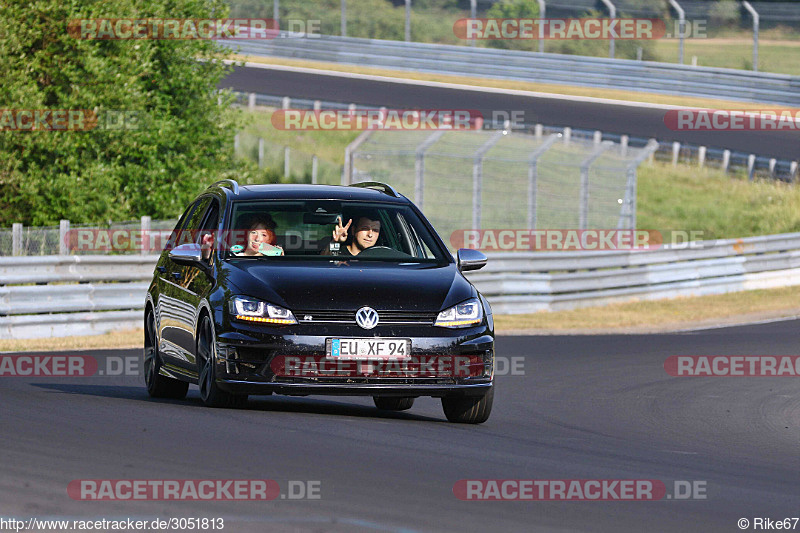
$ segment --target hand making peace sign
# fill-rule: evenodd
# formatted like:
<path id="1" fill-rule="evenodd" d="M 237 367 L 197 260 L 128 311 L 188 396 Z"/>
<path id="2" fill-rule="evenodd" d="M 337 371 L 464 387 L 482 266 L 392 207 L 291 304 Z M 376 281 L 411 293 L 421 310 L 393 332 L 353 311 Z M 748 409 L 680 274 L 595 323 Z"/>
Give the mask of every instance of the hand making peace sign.
<path id="1" fill-rule="evenodd" d="M 348 230 L 352 222 L 352 218 L 348 222 L 346 226 L 342 226 L 342 221 L 341 217 L 337 217 L 337 223 L 335 228 L 333 231 L 333 242 L 345 242 L 347 238 L 348 234 Z"/>

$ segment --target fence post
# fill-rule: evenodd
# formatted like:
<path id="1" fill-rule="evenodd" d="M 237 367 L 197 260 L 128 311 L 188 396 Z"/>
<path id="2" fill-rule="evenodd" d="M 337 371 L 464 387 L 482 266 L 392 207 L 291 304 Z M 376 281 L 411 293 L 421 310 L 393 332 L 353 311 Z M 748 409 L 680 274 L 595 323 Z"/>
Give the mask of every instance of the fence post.
<path id="1" fill-rule="evenodd" d="M 315 100 L 313 104 L 313 108 L 315 112 L 319 112 L 321 109 L 321 101 L 319 100 Z"/>
<path id="2" fill-rule="evenodd" d="M 545 48 L 544 29 L 544 25 L 539 25 L 539 52 L 544 54 Z M 538 0 L 539 7 L 540 9 L 539 18 L 542 19 L 546 18 L 546 5 L 545 0 Z"/>
<path id="3" fill-rule="evenodd" d="M 360 145 L 369 138 L 373 131 L 368 129 L 364 131 L 351 143 L 345 148 L 344 164 L 342 174 L 342 185 L 351 185 L 354 172 L 353 158 L 353 154 Z M 350 105 L 355 109 L 354 103 Z"/>
<path id="4" fill-rule="evenodd" d="M 318 159 L 317 155 L 313 155 L 312 158 L 312 184 L 317 184 L 318 180 Z"/>
<path id="5" fill-rule="evenodd" d="M 678 161 L 680 152 L 680 142 L 673 142 L 672 147 L 672 166 L 677 166 Z"/>
<path id="6" fill-rule="evenodd" d="M 588 219 L 589 187 L 589 166 L 604 152 L 613 146 L 613 142 L 609 141 L 604 141 L 585 159 L 582 162 L 580 168 L 580 194 L 579 217 L 579 229 L 587 229 Z"/>
<path id="7" fill-rule="evenodd" d="M 698 163 L 699 167 L 703 167 L 705 163 L 707 150 L 706 146 L 700 146 L 698 150 Z"/>
<path id="8" fill-rule="evenodd" d="M 634 160 L 630 162 L 627 168 L 627 180 L 623 204 L 620 210 L 620 215 L 618 220 L 617 229 L 625 229 L 624 222 L 625 217 L 629 219 L 628 229 L 636 230 L 636 206 L 638 173 L 638 167 L 645 159 L 650 158 L 659 147 L 659 143 L 654 139 L 650 139 L 642 151 Z"/>
<path id="9" fill-rule="evenodd" d="M 758 72 L 758 51 L 759 29 L 759 15 L 757 12 L 748 1 L 744 1 L 743 5 L 751 15 L 753 19 L 753 71 Z"/>
<path id="10" fill-rule="evenodd" d="M 340 29 L 340 33 L 342 37 L 347 37 L 347 27 L 346 4 L 346 0 L 341 0 L 341 8 Z"/>
<path id="11" fill-rule="evenodd" d="M 571 136 L 572 129 L 569 127 L 565 127 L 563 130 L 563 139 L 564 145 L 568 146 L 570 144 Z"/>
<path id="12" fill-rule="evenodd" d="M 681 7 L 676 0 L 669 0 L 669 4 L 677 11 L 679 18 L 679 64 L 684 64 L 684 48 L 685 26 L 685 11 Z"/>
<path id="13" fill-rule="evenodd" d="M 67 238 L 70 226 L 70 220 L 61 219 L 59 226 L 59 255 L 68 255 L 69 251 L 67 242 Z"/>
<path id="14" fill-rule="evenodd" d="M 598 130 L 595 130 L 593 136 L 593 141 L 595 145 L 599 144 L 602 140 L 602 132 Z"/>
<path id="15" fill-rule="evenodd" d="M 283 110 L 287 110 L 289 109 L 291 104 L 291 100 L 290 97 L 286 96 L 282 98 L 282 108 Z"/>
<path id="16" fill-rule="evenodd" d="M 475 153 L 473 161 L 473 229 L 480 229 L 481 225 L 481 214 L 482 205 L 481 201 L 482 189 L 482 173 L 483 159 L 486 153 L 504 134 L 502 130 L 496 130 L 490 137 Z"/>
<path id="17" fill-rule="evenodd" d="M 723 152 L 722 167 L 723 171 L 727 172 L 729 167 L 731 151 L 726 149 Z"/>
<path id="18" fill-rule="evenodd" d="M 543 128 L 542 124 L 535 124 L 534 129 L 534 134 L 537 139 L 541 138 L 543 135 Z"/>
<path id="19" fill-rule="evenodd" d="M 264 147 L 265 143 L 263 138 L 259 138 L 258 145 L 258 166 L 259 168 L 263 168 L 264 158 Z"/>
<path id="20" fill-rule="evenodd" d="M 798 167 L 798 162 L 793 160 L 790 164 L 790 172 L 789 170 L 790 181 L 793 182 L 795 181 Z"/>
<path id="21" fill-rule="evenodd" d="M 602 0 L 602 1 L 608 9 L 610 14 L 610 19 L 616 19 L 616 9 L 613 3 L 609 0 Z M 612 36 L 609 40 L 609 57 L 613 59 L 615 56 L 615 41 Z"/>
<path id="22" fill-rule="evenodd" d="M 284 176 L 288 178 L 290 175 L 290 149 L 288 146 L 284 147 L 284 170 L 283 172 Z"/>
<path id="23" fill-rule="evenodd" d="M 772 178 L 776 177 L 775 176 L 776 158 L 771 158 L 769 161 L 769 169 L 770 177 Z"/>
<path id="24" fill-rule="evenodd" d="M 12 223 L 12 255 L 15 256 L 22 255 L 22 251 L 23 247 L 22 244 L 23 224 L 19 223 Z"/>
<path id="25" fill-rule="evenodd" d="M 425 169 L 424 158 L 426 150 L 444 135 L 445 130 L 438 130 L 433 133 L 424 140 L 417 148 L 415 152 L 415 175 L 414 202 L 422 210 L 424 201 L 424 177 Z"/>
<path id="26" fill-rule="evenodd" d="M 411 8 L 411 0 L 405 0 L 405 42 L 410 42 L 411 24 L 410 18 Z"/>
<path id="27" fill-rule="evenodd" d="M 476 18 L 477 4 L 477 0 L 470 0 L 470 16 L 471 20 Z M 473 39 L 475 38 L 469 39 L 469 46 L 475 46 L 475 39 Z"/>
<path id="28" fill-rule="evenodd" d="M 141 237 L 140 242 L 141 242 L 140 255 L 146 255 L 150 251 L 151 241 L 151 216 L 142 216 L 140 220 Z"/>
<path id="29" fill-rule="evenodd" d="M 255 107 L 256 99 L 256 94 L 254 93 L 249 93 L 248 98 L 248 110 L 253 111 Z"/>
<path id="30" fill-rule="evenodd" d="M 748 157 L 747 171 L 748 173 L 748 179 L 752 181 L 754 177 L 754 170 L 756 157 L 754 154 L 750 154 Z"/>
<path id="31" fill-rule="evenodd" d="M 546 140 L 531 153 L 528 160 L 528 216 L 527 225 L 528 229 L 535 229 L 537 222 L 537 211 L 536 207 L 538 191 L 538 160 L 559 138 L 559 134 L 551 134 Z"/>
<path id="32" fill-rule="evenodd" d="M 629 136 L 627 135 L 622 135 L 620 138 L 620 148 L 621 156 L 623 157 L 627 157 L 627 153 L 629 140 Z"/>

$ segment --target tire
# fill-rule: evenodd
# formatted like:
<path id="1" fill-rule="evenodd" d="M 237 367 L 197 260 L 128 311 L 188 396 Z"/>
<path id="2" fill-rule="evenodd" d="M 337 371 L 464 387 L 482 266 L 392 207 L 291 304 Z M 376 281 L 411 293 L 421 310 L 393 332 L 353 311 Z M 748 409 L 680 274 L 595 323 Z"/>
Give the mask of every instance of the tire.
<path id="1" fill-rule="evenodd" d="M 442 401 L 443 411 L 449 422 L 477 424 L 485 422 L 489 418 L 492 408 L 494 392 L 494 387 L 491 387 L 487 393 L 481 396 L 457 396 L 443 397 Z"/>
<path id="2" fill-rule="evenodd" d="M 160 374 L 162 363 L 158 347 L 157 331 L 153 312 L 149 311 L 145 317 L 144 360 L 144 374 L 145 382 L 149 396 L 156 398 L 184 399 L 187 394 L 189 383 L 171 378 Z"/>
<path id="3" fill-rule="evenodd" d="M 373 398 L 375 405 L 378 409 L 392 411 L 402 411 L 412 408 L 415 398 L 411 397 L 379 397 L 377 396 Z"/>
<path id="4" fill-rule="evenodd" d="M 204 316 L 198 331 L 197 348 L 198 384 L 202 401 L 207 407 L 222 408 L 241 408 L 247 403 L 247 395 L 235 395 L 220 389 L 216 382 L 216 366 L 214 362 L 216 347 L 212 323 L 208 316 Z"/>

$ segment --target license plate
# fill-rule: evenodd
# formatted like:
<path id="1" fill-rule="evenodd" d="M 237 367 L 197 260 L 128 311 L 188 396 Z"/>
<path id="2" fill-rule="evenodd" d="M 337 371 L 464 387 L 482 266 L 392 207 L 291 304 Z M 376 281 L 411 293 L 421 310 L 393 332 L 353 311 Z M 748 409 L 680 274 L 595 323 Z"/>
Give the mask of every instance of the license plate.
<path id="1" fill-rule="evenodd" d="M 411 349 L 411 339 L 379 338 L 353 338 L 339 339 L 333 338 L 326 341 L 327 356 L 342 359 L 394 358 L 405 358 L 410 357 Z"/>

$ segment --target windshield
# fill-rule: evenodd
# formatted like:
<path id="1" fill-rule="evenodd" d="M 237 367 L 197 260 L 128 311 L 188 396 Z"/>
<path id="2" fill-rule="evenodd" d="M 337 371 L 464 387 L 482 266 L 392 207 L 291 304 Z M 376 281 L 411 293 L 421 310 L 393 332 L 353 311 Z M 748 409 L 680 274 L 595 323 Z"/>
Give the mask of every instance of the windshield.
<path id="1" fill-rule="evenodd" d="M 449 262 L 446 252 L 411 208 L 390 204 L 319 200 L 296 200 L 290 201 L 259 200 L 234 202 L 225 240 L 220 240 L 225 259 L 244 258 L 263 260 L 277 260 L 298 259 L 315 261 L 350 260 L 381 261 L 385 262 L 444 263 Z"/>

